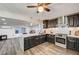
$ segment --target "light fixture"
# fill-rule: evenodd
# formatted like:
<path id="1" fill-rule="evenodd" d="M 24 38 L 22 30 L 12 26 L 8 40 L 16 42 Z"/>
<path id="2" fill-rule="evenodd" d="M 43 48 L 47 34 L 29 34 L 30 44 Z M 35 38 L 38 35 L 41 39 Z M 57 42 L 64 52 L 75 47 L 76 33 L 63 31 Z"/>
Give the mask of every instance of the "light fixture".
<path id="1" fill-rule="evenodd" d="M 6 25 L 8 23 L 2 23 Z"/>
<path id="2" fill-rule="evenodd" d="M 34 24 L 30 23 L 30 27 L 31 26 Z"/>
<path id="3" fill-rule="evenodd" d="M 39 12 L 43 12 L 44 10 L 45 9 L 41 6 L 39 6 L 38 9 Z"/>
<path id="4" fill-rule="evenodd" d="M 1 28 L 11 28 L 11 26 L 1 26 Z"/>
<path id="5" fill-rule="evenodd" d="M 3 18 L 0 20 L 4 21 L 7 20 Z"/>

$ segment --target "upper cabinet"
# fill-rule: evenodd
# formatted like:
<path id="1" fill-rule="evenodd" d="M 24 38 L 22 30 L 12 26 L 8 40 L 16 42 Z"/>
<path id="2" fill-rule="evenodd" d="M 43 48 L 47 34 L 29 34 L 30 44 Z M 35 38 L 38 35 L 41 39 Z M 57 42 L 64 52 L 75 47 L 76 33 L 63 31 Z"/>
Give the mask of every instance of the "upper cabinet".
<path id="1" fill-rule="evenodd" d="M 51 28 L 59 26 L 58 25 L 58 19 L 51 19 L 53 20 L 49 20 L 48 23 L 48 28 Z"/>
<path id="2" fill-rule="evenodd" d="M 68 26 L 71 27 L 78 27 L 79 25 L 79 14 L 76 14 L 67 16 L 68 18 Z"/>
<path id="3" fill-rule="evenodd" d="M 43 20 L 43 28 L 48 28 L 48 20 Z"/>
<path id="4" fill-rule="evenodd" d="M 63 16 L 59 17 L 55 19 L 49 20 L 44 20 L 43 23 L 43 25 L 44 23 L 43 28 L 49 28 L 62 27 L 79 27 L 79 14 L 73 14 L 75 15 Z"/>
<path id="5" fill-rule="evenodd" d="M 65 16 L 61 16 L 63 17 L 59 17 L 58 20 L 58 27 L 64 27 L 68 26 L 68 24 L 67 17 Z"/>
<path id="6" fill-rule="evenodd" d="M 58 23 L 58 19 L 54 19 L 50 20 L 44 20 L 43 23 L 43 28 L 50 28 L 57 27 Z"/>

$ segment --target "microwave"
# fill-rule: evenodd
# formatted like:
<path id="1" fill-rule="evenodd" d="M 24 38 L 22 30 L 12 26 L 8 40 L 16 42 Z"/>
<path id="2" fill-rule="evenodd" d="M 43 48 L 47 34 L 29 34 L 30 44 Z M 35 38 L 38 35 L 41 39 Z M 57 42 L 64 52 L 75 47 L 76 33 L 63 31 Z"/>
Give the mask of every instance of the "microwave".
<path id="1" fill-rule="evenodd" d="M 7 40 L 7 35 L 0 35 L 0 41 L 5 40 Z"/>

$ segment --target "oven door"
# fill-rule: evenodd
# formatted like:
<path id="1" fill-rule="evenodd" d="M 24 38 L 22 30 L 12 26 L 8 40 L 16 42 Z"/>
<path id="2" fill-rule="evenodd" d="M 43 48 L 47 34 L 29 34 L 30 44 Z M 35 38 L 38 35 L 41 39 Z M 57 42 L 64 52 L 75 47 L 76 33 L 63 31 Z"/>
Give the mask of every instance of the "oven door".
<path id="1" fill-rule="evenodd" d="M 56 38 L 56 42 L 63 44 L 65 44 L 65 38 L 57 37 Z"/>

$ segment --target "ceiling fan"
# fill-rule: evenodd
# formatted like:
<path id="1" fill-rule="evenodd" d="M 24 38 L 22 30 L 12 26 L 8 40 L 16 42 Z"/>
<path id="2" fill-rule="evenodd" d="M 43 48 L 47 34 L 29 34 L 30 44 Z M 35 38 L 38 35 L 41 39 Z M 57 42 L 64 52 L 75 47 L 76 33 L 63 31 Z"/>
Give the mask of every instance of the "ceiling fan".
<path id="1" fill-rule="evenodd" d="M 37 8 L 37 13 L 45 11 L 49 12 L 50 10 L 48 7 L 49 4 L 52 4 L 50 3 L 37 3 L 37 6 L 25 6 L 28 8 Z"/>

